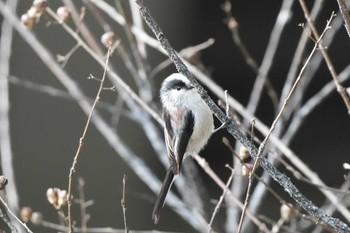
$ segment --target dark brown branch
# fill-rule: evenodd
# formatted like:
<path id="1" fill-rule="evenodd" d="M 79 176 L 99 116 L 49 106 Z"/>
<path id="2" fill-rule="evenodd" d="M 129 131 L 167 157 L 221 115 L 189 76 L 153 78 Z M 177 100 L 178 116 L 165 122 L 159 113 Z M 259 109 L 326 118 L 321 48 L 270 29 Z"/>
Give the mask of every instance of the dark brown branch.
<path id="1" fill-rule="evenodd" d="M 141 15 L 154 34 L 161 45 L 166 51 L 168 55 L 175 65 L 178 72 L 186 76 L 195 87 L 203 99 L 208 105 L 216 117 L 223 123 L 228 122 L 226 129 L 235 139 L 240 141 L 249 151 L 252 157 L 257 158 L 258 150 L 252 142 L 240 131 L 238 127 L 233 121 L 228 119 L 225 113 L 221 111 L 221 110 L 208 95 L 204 88 L 200 85 L 189 71 L 177 53 L 172 47 L 161 29 L 153 18 L 148 8 L 144 5 L 142 0 L 136 0 L 136 2 L 139 6 Z M 338 232 L 346 233 L 350 232 L 350 228 L 343 222 L 326 214 L 325 212 L 315 205 L 301 193 L 286 175 L 280 172 L 265 158 L 261 158 L 259 162 L 261 167 L 276 181 L 280 184 L 291 197 L 312 216 L 317 220 L 321 221 L 333 228 Z"/>

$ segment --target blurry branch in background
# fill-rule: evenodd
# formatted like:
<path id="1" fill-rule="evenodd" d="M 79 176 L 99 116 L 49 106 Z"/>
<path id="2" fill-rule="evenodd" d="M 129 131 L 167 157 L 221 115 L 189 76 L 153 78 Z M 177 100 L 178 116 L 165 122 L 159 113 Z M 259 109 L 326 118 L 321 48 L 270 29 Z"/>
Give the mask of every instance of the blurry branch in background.
<path id="1" fill-rule="evenodd" d="M 1 25 L 0 46 L 0 117 L 0 160 L 1 162 L 0 167 L 3 175 L 7 177 L 10 181 L 6 188 L 8 196 L 7 200 L 9 207 L 15 214 L 19 214 L 19 196 L 17 191 L 16 182 L 15 171 L 13 163 L 13 155 L 11 145 L 10 120 L 10 94 L 9 87 L 10 65 L 10 61 L 12 52 L 13 30 L 11 23 L 5 17 L 2 21 Z M 16 11 L 18 0 L 7 0 L 4 4 L 13 11 Z M 17 221 L 14 221 L 14 227 L 20 232 L 24 232 Z"/>
<path id="2" fill-rule="evenodd" d="M 268 44 L 262 61 L 252 90 L 250 94 L 250 98 L 247 105 L 247 111 L 254 115 L 259 104 L 263 91 L 265 81 L 266 83 L 267 76 L 272 66 L 277 50 L 278 46 L 281 41 L 282 32 L 286 27 L 292 14 L 291 12 L 293 4 L 295 0 L 283 0 L 282 5 L 277 17 L 276 22 L 272 30 Z M 246 126 L 250 124 L 250 120 L 245 119 L 244 124 Z"/>
<path id="3" fill-rule="evenodd" d="M 248 50 L 241 38 L 239 31 L 239 24 L 235 18 L 233 16 L 231 11 L 232 7 L 230 0 L 226 0 L 222 7 L 222 8 L 226 15 L 226 19 L 225 19 L 228 27 L 232 34 L 232 38 L 235 44 L 239 49 L 246 62 L 251 69 L 258 75 L 266 75 L 266 80 L 262 83 L 266 86 L 268 94 L 275 109 L 277 109 L 278 105 L 278 95 L 269 78 L 267 73 L 265 74 L 260 74 L 259 66 L 258 65 L 257 61 L 253 58 L 251 54 Z"/>

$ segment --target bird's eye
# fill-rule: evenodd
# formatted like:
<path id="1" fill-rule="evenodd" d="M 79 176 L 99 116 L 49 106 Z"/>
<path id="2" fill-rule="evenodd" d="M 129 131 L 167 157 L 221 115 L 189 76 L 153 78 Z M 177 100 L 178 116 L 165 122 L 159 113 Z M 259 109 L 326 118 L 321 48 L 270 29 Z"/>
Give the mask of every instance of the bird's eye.
<path id="1" fill-rule="evenodd" d="M 176 86 L 175 89 L 179 91 L 181 90 L 181 87 L 180 86 Z"/>

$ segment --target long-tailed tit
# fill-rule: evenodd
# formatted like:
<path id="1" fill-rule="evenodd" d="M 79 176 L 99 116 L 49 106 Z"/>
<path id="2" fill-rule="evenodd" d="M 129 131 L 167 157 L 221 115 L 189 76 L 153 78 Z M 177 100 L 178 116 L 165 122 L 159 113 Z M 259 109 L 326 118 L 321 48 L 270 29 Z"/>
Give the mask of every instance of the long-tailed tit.
<path id="1" fill-rule="evenodd" d="M 167 149 L 167 153 L 170 163 L 161 189 L 155 204 L 152 217 L 155 223 L 159 222 L 160 215 L 160 211 L 164 204 L 167 193 L 171 186 L 175 175 L 179 174 L 182 162 L 187 156 L 198 152 L 204 147 L 212 133 L 214 128 L 212 112 L 194 88 L 186 77 L 178 73 L 174 73 L 165 79 L 161 86 L 160 93 L 161 100 L 163 107 L 163 117 L 165 124 L 164 130 Z"/>

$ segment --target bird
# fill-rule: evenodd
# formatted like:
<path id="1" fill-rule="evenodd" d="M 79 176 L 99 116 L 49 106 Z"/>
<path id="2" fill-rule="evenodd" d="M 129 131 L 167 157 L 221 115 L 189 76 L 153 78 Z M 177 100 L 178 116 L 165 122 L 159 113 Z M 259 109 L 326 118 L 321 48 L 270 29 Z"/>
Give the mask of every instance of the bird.
<path id="1" fill-rule="evenodd" d="M 214 130 L 214 126 L 213 115 L 210 109 L 186 76 L 179 73 L 173 73 L 162 82 L 160 90 L 160 97 L 162 105 L 162 117 L 164 121 L 164 133 L 168 159 L 170 164 L 165 176 L 163 183 L 155 203 L 152 215 L 155 225 L 159 222 L 160 216 L 160 212 L 165 202 L 166 196 L 174 180 L 175 176 L 179 174 L 183 160 L 189 156 L 199 153 L 206 144 Z"/>

